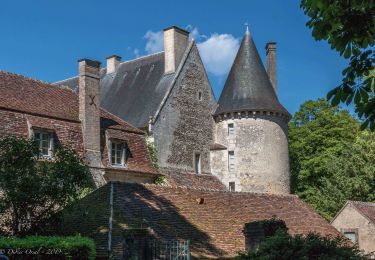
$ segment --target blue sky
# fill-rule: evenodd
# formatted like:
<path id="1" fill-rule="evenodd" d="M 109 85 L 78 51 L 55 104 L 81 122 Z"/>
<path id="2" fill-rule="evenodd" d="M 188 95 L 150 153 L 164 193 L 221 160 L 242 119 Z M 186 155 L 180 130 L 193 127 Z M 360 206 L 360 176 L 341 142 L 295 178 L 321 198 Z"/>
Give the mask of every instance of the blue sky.
<path id="1" fill-rule="evenodd" d="M 282 1 L 278 0 L 216 1 L 160 1 L 126 1 L 73 0 L 57 1 L 38 0 L 28 1 L 6 0 L 1 2 L 0 15 L 1 36 L 0 47 L 0 69 L 51 82 L 77 75 L 77 60 L 81 58 L 91 58 L 105 62 L 105 57 L 114 54 L 122 55 L 123 61 L 161 49 L 160 31 L 167 26 L 174 25 L 189 29 L 195 37 L 199 47 L 217 98 L 225 82 L 226 76 L 239 43 L 245 32 L 245 22 L 249 23 L 252 36 L 263 59 L 265 55 L 264 48 L 266 42 L 272 40 L 277 42 L 279 93 L 280 100 L 291 113 L 295 112 L 304 101 L 324 96 L 329 89 L 340 83 L 341 71 L 348 63 L 324 42 L 317 42 L 311 37 L 311 32 L 305 25 L 307 19 L 300 8 L 298 0 Z"/>

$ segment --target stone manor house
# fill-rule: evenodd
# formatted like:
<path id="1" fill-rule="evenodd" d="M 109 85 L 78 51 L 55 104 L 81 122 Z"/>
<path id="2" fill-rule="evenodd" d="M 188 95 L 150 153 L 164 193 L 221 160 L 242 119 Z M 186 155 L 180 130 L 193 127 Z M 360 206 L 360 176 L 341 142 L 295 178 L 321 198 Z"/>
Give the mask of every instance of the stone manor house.
<path id="1" fill-rule="evenodd" d="M 94 238 L 97 246 L 98 257 L 106 258 L 111 255 L 116 259 L 125 259 L 127 235 L 131 231 L 143 230 L 142 236 L 162 240 L 172 239 L 189 241 L 192 258 L 229 258 L 246 248 L 243 230 L 245 223 L 275 217 L 285 220 L 291 234 L 305 234 L 312 232 L 335 236 L 340 233 L 296 196 L 290 194 L 287 124 L 291 114 L 279 103 L 276 70 L 276 43 L 272 42 L 266 44 L 267 71 L 263 64 L 250 32 L 245 33 L 219 100 L 216 101 L 196 44 L 193 40 L 189 41 L 189 32 L 174 26 L 164 29 L 164 51 L 124 62 L 116 55 L 109 56 L 104 69 L 98 61 L 83 59 L 78 61 L 78 76 L 50 84 L 7 72 L 0 72 L 0 137 L 11 134 L 26 137 L 34 137 L 38 142 L 44 159 L 53 161 L 54 147 L 60 143 L 71 146 L 84 157 L 98 188 L 80 201 L 64 210 L 61 235 L 79 233 Z M 147 142 L 154 144 L 160 169 L 155 169 L 147 148 Z M 152 184 L 158 176 L 166 176 L 167 182 L 163 185 Z"/>

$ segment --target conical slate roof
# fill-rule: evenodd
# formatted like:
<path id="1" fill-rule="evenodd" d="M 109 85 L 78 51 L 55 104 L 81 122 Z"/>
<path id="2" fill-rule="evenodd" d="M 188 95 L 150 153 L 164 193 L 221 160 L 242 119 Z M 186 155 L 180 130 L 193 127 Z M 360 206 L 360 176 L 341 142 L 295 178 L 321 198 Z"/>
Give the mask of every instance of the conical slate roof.
<path id="1" fill-rule="evenodd" d="M 284 115 L 290 117 L 290 115 L 286 109 L 281 105 L 276 95 L 253 40 L 249 32 L 246 32 L 227 79 L 219 100 L 215 115 L 231 112 L 250 111 L 270 111 L 283 114 Z"/>

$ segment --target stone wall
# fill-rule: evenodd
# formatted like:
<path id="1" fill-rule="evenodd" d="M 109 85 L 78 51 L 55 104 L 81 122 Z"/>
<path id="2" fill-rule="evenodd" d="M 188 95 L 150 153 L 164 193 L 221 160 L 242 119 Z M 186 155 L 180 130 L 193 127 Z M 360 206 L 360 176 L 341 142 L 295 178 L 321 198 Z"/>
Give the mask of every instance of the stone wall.
<path id="1" fill-rule="evenodd" d="M 358 235 L 359 247 L 361 250 L 365 250 L 366 253 L 375 252 L 375 224 L 371 222 L 360 213 L 357 210 L 354 206 L 349 203 L 347 205 L 331 223 L 337 230 L 343 233 L 346 229 L 347 231 L 358 229 Z"/>
<path id="2" fill-rule="evenodd" d="M 231 118 L 216 123 L 216 133 L 215 142 L 227 146 L 227 150 L 211 151 L 211 161 L 212 173 L 218 177 L 227 187 L 230 182 L 235 182 L 236 191 L 267 192 L 268 193 L 290 193 L 289 174 L 289 165 L 288 144 L 287 125 L 281 118 L 264 115 L 258 115 L 256 117 Z M 228 151 L 234 151 L 235 163 L 235 171 L 229 172 L 228 168 Z M 234 135 L 228 136 L 228 126 L 231 122 L 234 126 Z"/>
<path id="3" fill-rule="evenodd" d="M 164 168 L 171 168 L 184 170 L 194 172 L 194 157 L 196 153 L 200 153 L 201 157 L 201 173 L 210 173 L 210 167 L 209 146 L 213 141 L 213 136 L 214 122 L 211 114 L 216 102 L 197 49 L 196 45 L 194 44 L 178 77 L 172 91 L 163 108 L 153 128 L 155 142 L 155 146 L 158 152 L 159 165 Z"/>

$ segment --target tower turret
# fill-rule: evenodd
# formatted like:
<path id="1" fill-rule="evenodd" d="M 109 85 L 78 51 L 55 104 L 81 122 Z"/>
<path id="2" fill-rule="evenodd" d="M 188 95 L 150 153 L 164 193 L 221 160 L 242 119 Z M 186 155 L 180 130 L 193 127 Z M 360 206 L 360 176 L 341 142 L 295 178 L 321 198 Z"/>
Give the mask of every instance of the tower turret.
<path id="1" fill-rule="evenodd" d="M 215 141 L 228 149 L 213 150 L 211 154 L 211 160 L 212 172 L 230 189 L 238 191 L 244 191 L 274 193 L 290 193 L 290 187 L 287 124 L 290 118 L 290 114 L 280 103 L 251 36 L 247 30 L 229 74 L 214 114 L 216 125 Z"/>

